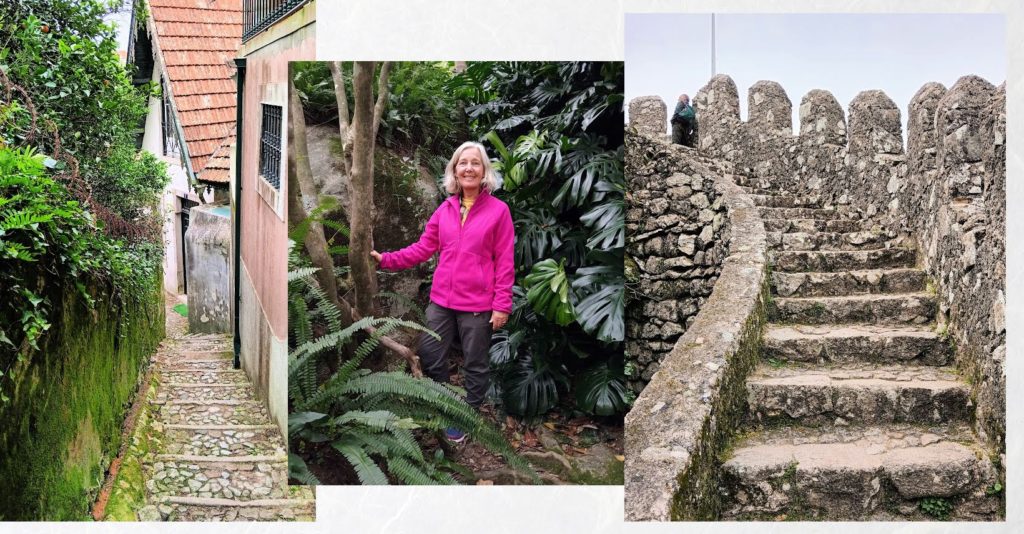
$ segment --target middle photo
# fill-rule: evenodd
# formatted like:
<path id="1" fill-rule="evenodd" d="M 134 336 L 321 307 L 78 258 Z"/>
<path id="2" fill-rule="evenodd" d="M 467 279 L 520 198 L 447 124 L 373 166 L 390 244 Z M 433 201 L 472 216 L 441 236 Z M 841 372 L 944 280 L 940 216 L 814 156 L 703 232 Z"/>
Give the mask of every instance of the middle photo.
<path id="1" fill-rule="evenodd" d="M 289 318 L 289 475 L 293 484 L 623 484 L 623 417 L 633 400 L 623 349 L 626 282 L 624 275 L 623 63 L 617 62 L 383 62 L 291 62 L 288 122 Z"/>

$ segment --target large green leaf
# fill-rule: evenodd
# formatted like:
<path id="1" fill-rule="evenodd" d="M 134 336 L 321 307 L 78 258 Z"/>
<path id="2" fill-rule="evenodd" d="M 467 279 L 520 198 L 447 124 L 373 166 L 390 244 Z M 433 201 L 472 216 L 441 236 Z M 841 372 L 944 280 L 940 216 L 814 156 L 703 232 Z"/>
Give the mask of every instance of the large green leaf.
<path id="1" fill-rule="evenodd" d="M 538 314 L 561 326 L 565 326 L 575 320 L 575 314 L 569 298 L 569 283 L 564 268 L 564 261 L 557 263 L 552 259 L 547 259 L 535 264 L 531 272 L 524 280 L 524 285 L 528 290 L 527 297 L 530 303 Z"/>
<path id="2" fill-rule="evenodd" d="M 603 341 L 610 342 L 621 342 L 624 338 L 624 284 L 620 284 L 602 288 L 598 291 L 589 295 L 580 302 L 577 312 L 579 321 L 584 330 Z"/>
<path id="3" fill-rule="evenodd" d="M 564 369 L 559 369 L 547 362 L 525 355 L 518 360 L 511 373 L 506 376 L 503 392 L 503 399 L 504 408 L 510 413 L 527 417 L 533 417 L 547 412 L 557 404 L 559 399 L 558 384 L 565 381 Z"/>
<path id="4" fill-rule="evenodd" d="M 611 365 L 606 361 L 598 364 L 580 374 L 575 382 L 577 405 L 581 410 L 601 416 L 609 416 L 624 412 L 627 408 L 625 379 L 621 365 Z M 618 356 L 617 361 L 621 362 L 622 356 Z"/>

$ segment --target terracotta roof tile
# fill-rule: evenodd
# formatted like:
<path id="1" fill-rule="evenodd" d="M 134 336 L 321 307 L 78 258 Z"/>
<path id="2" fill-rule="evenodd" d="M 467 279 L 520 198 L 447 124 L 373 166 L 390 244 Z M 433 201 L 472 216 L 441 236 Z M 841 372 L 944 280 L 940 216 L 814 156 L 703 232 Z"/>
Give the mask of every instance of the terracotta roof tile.
<path id="1" fill-rule="evenodd" d="M 191 160 L 192 169 L 200 180 L 227 183 L 230 152 L 223 148 L 234 141 L 236 102 L 233 61 L 241 44 L 243 17 L 241 0 L 149 0 L 149 7 L 155 31 L 155 40 L 165 66 L 165 74 Z"/>

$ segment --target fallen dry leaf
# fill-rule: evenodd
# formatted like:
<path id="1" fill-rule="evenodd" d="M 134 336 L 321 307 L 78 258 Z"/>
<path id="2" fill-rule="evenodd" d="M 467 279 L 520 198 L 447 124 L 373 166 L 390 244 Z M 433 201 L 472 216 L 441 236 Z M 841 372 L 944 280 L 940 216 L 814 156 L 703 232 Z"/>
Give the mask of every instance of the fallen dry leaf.
<path id="1" fill-rule="evenodd" d="M 477 480 L 476 485 L 487 486 L 493 486 L 494 482 L 492 480 L 488 480 L 480 479 L 482 480 Z"/>
<path id="2" fill-rule="evenodd" d="M 555 429 L 555 424 L 550 422 L 544 422 L 543 425 L 544 426 L 550 430 L 554 431 Z"/>
<path id="3" fill-rule="evenodd" d="M 625 458 L 625 456 L 623 455 L 616 455 L 615 457 L 617 461 L 624 462 Z"/>

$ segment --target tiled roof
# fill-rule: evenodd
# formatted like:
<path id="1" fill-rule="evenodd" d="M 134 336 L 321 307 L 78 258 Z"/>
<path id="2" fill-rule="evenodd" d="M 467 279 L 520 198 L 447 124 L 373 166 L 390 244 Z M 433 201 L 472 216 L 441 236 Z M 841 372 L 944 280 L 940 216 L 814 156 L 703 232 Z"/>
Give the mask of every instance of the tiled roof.
<path id="1" fill-rule="evenodd" d="M 189 153 L 192 168 L 198 179 L 209 182 L 228 183 L 230 146 L 234 141 L 236 109 L 236 86 L 231 77 L 234 73 L 233 61 L 241 44 L 243 17 L 241 0 L 148 0 L 149 8 L 155 30 L 155 43 L 165 66 L 165 75 Z"/>

